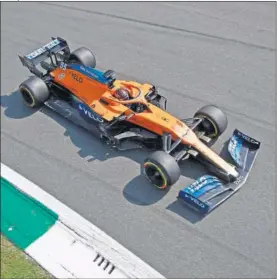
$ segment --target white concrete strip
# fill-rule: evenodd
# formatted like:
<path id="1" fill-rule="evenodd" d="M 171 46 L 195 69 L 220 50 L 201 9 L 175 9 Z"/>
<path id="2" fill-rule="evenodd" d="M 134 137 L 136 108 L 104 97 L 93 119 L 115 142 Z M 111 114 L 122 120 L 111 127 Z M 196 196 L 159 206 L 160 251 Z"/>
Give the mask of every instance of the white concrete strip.
<path id="1" fill-rule="evenodd" d="M 53 227 L 57 227 L 55 224 L 50 230 L 37 240 L 25 249 L 25 252 L 34 259 L 46 270 L 56 278 L 75 278 L 71 271 L 67 269 L 61 264 L 61 259 L 58 258 L 63 250 L 58 250 L 70 245 L 71 241 L 67 238 L 64 237 L 60 243 L 59 241 L 62 234 Z M 54 230 L 54 235 L 52 234 Z"/>
<path id="2" fill-rule="evenodd" d="M 87 246 L 92 247 L 95 251 L 99 253 L 106 259 L 112 263 L 120 270 L 126 274 L 130 278 L 166 278 L 159 273 L 131 252 L 109 236 L 87 220 L 52 196 L 30 181 L 8 167 L 1 162 L 1 176 L 8 180 L 22 191 L 39 201 L 59 215 L 59 219 L 64 225 L 73 230 L 80 236 L 80 240 Z"/>
<path id="3" fill-rule="evenodd" d="M 25 252 L 33 258 L 44 268 L 57 278 L 128 278 L 128 276 L 112 265 L 103 261 L 102 265 L 98 266 L 99 261 L 95 261 L 97 258 L 97 252 L 92 248 L 87 246 L 77 234 L 58 221 L 49 231 L 29 246 L 27 248 Z"/>

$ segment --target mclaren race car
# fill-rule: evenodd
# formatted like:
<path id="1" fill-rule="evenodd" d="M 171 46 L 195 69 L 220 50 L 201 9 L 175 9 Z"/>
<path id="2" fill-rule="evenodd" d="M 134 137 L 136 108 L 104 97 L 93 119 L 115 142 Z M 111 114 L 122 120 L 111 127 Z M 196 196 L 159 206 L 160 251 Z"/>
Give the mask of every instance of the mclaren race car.
<path id="1" fill-rule="evenodd" d="M 142 165 L 143 173 L 154 186 L 160 189 L 165 189 L 177 182 L 180 176 L 180 163 L 189 158 L 195 158 L 207 167 L 209 174 L 202 176 L 192 184 L 179 191 L 178 198 L 205 215 L 236 192 L 245 182 L 252 166 L 260 146 L 260 142 L 235 129 L 229 142 L 228 149 L 233 162 L 227 161 L 212 150 L 211 146 L 226 129 L 228 121 L 226 116 L 221 109 L 213 105 L 207 105 L 199 109 L 191 118 L 179 119 L 168 112 L 166 107 L 167 101 L 165 97 L 160 95 L 156 87 L 151 84 L 117 79 L 114 71 L 108 70 L 104 72 L 96 69 L 96 60 L 94 54 L 88 49 L 84 47 L 71 51 L 66 40 L 58 37 L 52 39 L 49 43 L 25 56 L 19 56 L 22 63 L 34 75 L 20 84 L 19 90 L 26 105 L 33 108 L 45 105 L 49 107 L 65 117 L 89 130 L 97 133 L 103 141 L 112 147 L 121 150 L 136 148 L 145 148 L 151 152 Z"/>

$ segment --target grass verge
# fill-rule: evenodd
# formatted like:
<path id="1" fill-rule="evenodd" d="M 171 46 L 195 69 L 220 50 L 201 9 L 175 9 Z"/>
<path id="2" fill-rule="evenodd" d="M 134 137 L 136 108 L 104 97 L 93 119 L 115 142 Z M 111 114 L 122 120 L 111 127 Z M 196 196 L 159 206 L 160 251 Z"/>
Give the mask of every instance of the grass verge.
<path id="1" fill-rule="evenodd" d="M 1 233 L 1 279 L 10 279 L 17 278 L 15 279 L 26 278 L 43 278 L 47 279 L 50 278 L 54 278 L 49 273 L 42 268 L 32 259 L 28 256 L 22 251 L 16 247 L 10 242 Z"/>

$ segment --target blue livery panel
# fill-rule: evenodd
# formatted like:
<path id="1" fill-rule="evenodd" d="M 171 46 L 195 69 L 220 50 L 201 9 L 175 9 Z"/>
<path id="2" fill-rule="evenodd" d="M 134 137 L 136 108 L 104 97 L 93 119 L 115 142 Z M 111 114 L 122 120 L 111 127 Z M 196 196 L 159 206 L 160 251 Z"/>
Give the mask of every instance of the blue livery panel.
<path id="1" fill-rule="evenodd" d="M 95 80 L 100 83 L 105 84 L 106 84 L 110 81 L 104 75 L 104 73 L 94 68 L 89 67 L 78 64 L 69 64 L 68 63 L 67 68 L 70 69 L 77 71 L 90 78 Z"/>
<path id="2" fill-rule="evenodd" d="M 207 175 L 205 175 L 201 177 L 192 184 L 185 189 L 185 193 L 186 192 L 191 195 L 192 195 L 197 198 L 199 197 L 208 191 L 213 189 L 221 185 L 222 184 L 218 178 L 213 176 Z"/>
<path id="3" fill-rule="evenodd" d="M 236 129 L 233 134 L 229 142 L 228 149 L 228 151 L 235 163 L 237 164 L 238 168 L 247 172 L 249 171 L 252 165 L 256 155 L 256 151 L 260 148 L 260 142 L 252 138 L 241 132 Z"/>
<path id="4" fill-rule="evenodd" d="M 204 175 L 195 181 L 190 185 L 179 192 L 178 198 L 180 198 L 184 201 L 202 214 L 205 214 L 212 210 L 214 204 L 209 200 L 216 195 L 222 194 L 226 192 L 226 190 L 223 186 L 223 184 L 217 177 L 209 175 Z"/>

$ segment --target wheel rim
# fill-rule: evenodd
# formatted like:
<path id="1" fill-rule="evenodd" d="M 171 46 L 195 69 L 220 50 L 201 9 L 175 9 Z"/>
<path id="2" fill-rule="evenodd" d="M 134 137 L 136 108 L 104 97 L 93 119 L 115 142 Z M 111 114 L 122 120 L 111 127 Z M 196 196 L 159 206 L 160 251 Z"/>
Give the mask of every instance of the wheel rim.
<path id="1" fill-rule="evenodd" d="M 218 134 L 218 130 L 216 124 L 209 118 L 208 118 L 204 115 L 198 115 L 196 116 L 203 119 L 202 123 L 201 123 L 204 129 L 209 131 L 210 132 L 209 136 L 212 137 L 216 137 Z"/>
<path id="2" fill-rule="evenodd" d="M 23 98 L 26 103 L 31 106 L 34 104 L 34 100 L 32 96 L 27 89 L 23 88 L 21 88 L 21 91 L 20 89 Z"/>
<path id="3" fill-rule="evenodd" d="M 160 168 L 154 164 L 150 162 L 146 162 L 144 165 L 144 172 L 146 176 L 154 186 L 160 189 L 165 189 L 167 186 L 167 180 L 165 176 Z"/>

